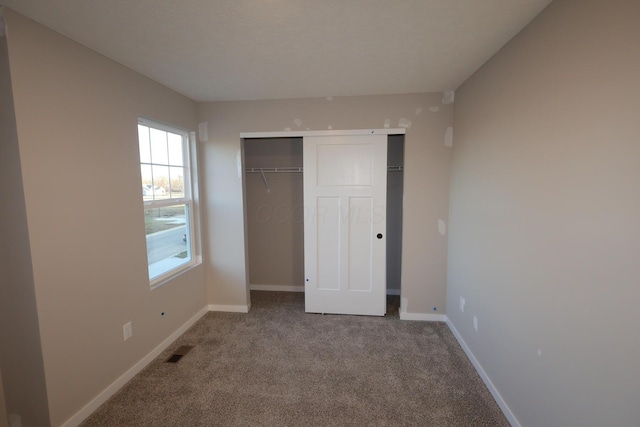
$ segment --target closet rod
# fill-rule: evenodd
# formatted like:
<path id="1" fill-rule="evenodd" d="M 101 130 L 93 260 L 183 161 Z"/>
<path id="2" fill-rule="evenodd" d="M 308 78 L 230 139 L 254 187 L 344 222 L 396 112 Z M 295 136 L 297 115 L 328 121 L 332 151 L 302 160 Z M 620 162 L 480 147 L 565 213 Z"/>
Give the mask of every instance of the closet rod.
<path id="1" fill-rule="evenodd" d="M 277 168 L 246 168 L 244 172 L 251 173 L 262 173 L 260 174 L 269 173 L 303 173 L 303 167 L 279 167 Z M 403 166 L 388 166 L 387 171 L 390 172 L 400 172 L 404 170 Z"/>
<path id="2" fill-rule="evenodd" d="M 244 172 L 251 173 L 260 173 L 268 193 L 270 193 L 270 187 L 266 177 L 264 173 L 303 173 L 303 167 L 283 167 L 281 168 L 246 168 Z M 387 171 L 390 172 L 400 172 L 403 170 L 403 166 L 388 166 Z"/>
<path id="3" fill-rule="evenodd" d="M 278 168 L 246 168 L 245 171 L 249 173 L 303 173 L 303 167 L 280 167 Z"/>

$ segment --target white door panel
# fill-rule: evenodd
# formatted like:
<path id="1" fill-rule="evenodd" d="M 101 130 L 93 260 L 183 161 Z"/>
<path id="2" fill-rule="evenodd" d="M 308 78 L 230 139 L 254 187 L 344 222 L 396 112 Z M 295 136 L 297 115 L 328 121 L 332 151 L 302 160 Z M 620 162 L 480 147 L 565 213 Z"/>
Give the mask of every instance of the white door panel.
<path id="1" fill-rule="evenodd" d="M 317 197 L 317 211 L 319 214 L 319 219 L 316 223 L 317 247 L 317 263 L 325 267 L 317 273 L 317 288 L 324 290 L 339 290 L 339 286 L 341 282 L 340 273 L 340 250 L 341 244 L 340 221 L 340 205 L 341 201 L 339 198 Z"/>
<path id="2" fill-rule="evenodd" d="M 305 239 L 305 307 L 307 312 L 376 315 L 384 315 L 386 310 L 386 246 L 384 238 L 386 231 L 386 205 L 387 135 L 351 135 L 347 136 L 304 136 L 303 163 L 304 167 Z"/>
<path id="3" fill-rule="evenodd" d="M 331 166 L 318 168 L 317 182 L 318 186 L 371 186 L 373 178 L 373 147 L 369 145 L 361 145 L 349 144 L 341 145 L 327 144 L 327 145 L 317 145 L 317 164 Z"/>

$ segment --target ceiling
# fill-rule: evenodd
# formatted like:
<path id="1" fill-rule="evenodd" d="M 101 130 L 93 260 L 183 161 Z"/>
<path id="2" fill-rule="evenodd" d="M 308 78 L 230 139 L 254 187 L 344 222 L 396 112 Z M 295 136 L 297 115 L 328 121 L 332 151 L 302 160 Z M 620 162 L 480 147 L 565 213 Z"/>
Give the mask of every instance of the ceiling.
<path id="1" fill-rule="evenodd" d="M 72 39 L 197 101 L 247 100 L 453 91 L 537 15 L 552 0 L 169 0 L 0 0 L 2 4 Z"/>

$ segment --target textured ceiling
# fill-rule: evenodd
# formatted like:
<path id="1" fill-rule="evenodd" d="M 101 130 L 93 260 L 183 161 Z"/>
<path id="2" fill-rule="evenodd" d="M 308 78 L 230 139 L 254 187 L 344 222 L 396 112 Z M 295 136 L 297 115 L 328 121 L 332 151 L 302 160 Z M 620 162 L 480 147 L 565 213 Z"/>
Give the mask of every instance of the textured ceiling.
<path id="1" fill-rule="evenodd" d="M 170 0 L 0 0 L 2 4 L 195 100 L 205 101 L 264 99 L 429 92 L 441 92 L 455 89 L 540 12 L 552 0 Z"/>

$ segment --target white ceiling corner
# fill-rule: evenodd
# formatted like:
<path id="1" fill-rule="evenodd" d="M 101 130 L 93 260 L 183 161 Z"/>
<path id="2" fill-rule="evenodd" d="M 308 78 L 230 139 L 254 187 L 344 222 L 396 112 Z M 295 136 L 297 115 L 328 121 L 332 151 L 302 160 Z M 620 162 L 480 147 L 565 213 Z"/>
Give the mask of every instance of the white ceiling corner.
<path id="1" fill-rule="evenodd" d="M 174 0 L 167 2 L 152 0 L 121 0 L 99 1 L 73 0 L 0 0 L 6 6 L 197 101 L 244 100 L 433 92 L 454 90 L 539 13 L 552 0 L 333 0 Z"/>

